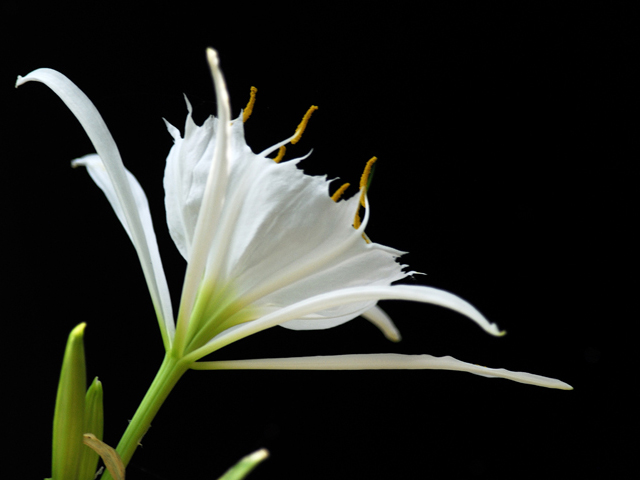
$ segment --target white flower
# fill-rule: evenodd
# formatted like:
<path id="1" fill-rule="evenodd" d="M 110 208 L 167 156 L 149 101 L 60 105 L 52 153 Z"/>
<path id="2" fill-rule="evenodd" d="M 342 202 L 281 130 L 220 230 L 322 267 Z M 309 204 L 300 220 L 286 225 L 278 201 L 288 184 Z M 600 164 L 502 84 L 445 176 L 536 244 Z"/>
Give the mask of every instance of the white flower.
<path id="1" fill-rule="evenodd" d="M 267 157 L 286 144 L 298 140 L 314 107 L 309 111 L 293 136 L 256 155 L 245 143 L 242 117 L 231 121 L 228 96 L 215 51 L 207 51 L 214 80 L 219 116 L 207 119 L 201 127 L 192 122 L 190 104 L 183 137 L 172 125 L 166 124 L 175 142 L 168 156 L 164 181 L 168 227 L 175 244 L 188 263 L 177 321 L 175 321 L 146 197 L 135 177 L 123 166 L 117 147 L 99 113 L 89 99 L 64 75 L 49 69 L 39 69 L 18 80 L 17 86 L 29 81 L 42 81 L 61 97 L 81 123 L 98 152 L 73 161 L 73 166 L 84 165 L 95 182 L 104 192 L 136 248 L 158 318 L 164 344 L 168 354 L 185 361 L 194 369 L 441 369 L 465 371 L 489 377 L 499 377 L 552 388 L 571 389 L 565 382 L 531 374 L 481 367 L 448 357 L 416 356 L 389 354 L 332 356 L 205 362 L 197 360 L 239 339 L 277 325 L 293 329 L 321 329 L 334 327 L 361 315 L 376 324 L 391 340 L 400 338 L 390 318 L 376 305 L 379 300 L 396 299 L 436 304 L 464 314 L 493 336 L 502 334 L 496 326 L 485 319 L 473 306 L 453 294 L 429 287 L 391 284 L 410 275 L 396 260 L 403 252 L 369 241 L 364 232 L 370 211 L 366 198 L 366 173 L 361 184 L 361 194 L 346 200 L 334 201 L 329 195 L 327 178 L 307 175 L 296 167 L 300 159 L 279 163 Z M 366 208 L 363 221 L 354 220 L 361 207 Z"/>

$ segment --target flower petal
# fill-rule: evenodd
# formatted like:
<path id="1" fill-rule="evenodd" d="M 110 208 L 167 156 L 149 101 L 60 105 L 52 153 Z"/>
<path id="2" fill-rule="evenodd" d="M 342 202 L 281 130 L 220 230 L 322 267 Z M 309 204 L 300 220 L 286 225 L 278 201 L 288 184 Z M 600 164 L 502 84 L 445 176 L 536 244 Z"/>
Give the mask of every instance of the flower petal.
<path id="1" fill-rule="evenodd" d="M 193 243 L 188 256 L 188 260 L 176 329 L 179 337 L 177 346 L 178 352 L 182 352 L 185 345 L 189 321 L 199 286 L 202 280 L 211 248 L 212 241 L 217 229 L 225 202 L 229 174 L 230 140 L 230 108 L 228 94 L 224 78 L 220 69 L 218 56 L 215 50 L 207 48 L 207 57 L 213 79 L 217 103 L 218 120 L 221 130 L 215 142 L 211 142 L 213 146 L 213 153 L 199 210 L 193 236 Z"/>
<path id="2" fill-rule="evenodd" d="M 422 286 L 392 285 L 394 286 L 371 286 L 347 288 L 315 296 L 285 307 L 221 333 L 193 354 L 194 361 L 225 346 L 248 336 L 288 321 L 306 316 L 318 311 L 323 311 L 338 306 L 370 301 L 376 302 L 380 300 L 406 300 L 434 304 L 457 311 L 473 320 L 487 332 L 493 335 L 499 336 L 505 334 L 494 324 L 489 322 L 481 313 L 470 304 L 459 297 L 448 292 L 430 287 Z M 309 319 L 308 322 L 313 322 L 318 320 Z"/>
<path id="3" fill-rule="evenodd" d="M 423 369 L 463 371 L 491 378 L 503 378 L 521 383 L 557 389 L 572 390 L 571 386 L 559 380 L 524 372 L 513 372 L 502 368 L 498 369 L 485 367 L 460 361 L 450 356 L 436 357 L 429 355 L 369 354 L 357 354 L 355 355 L 321 356 L 286 358 L 273 358 L 249 360 L 216 361 L 208 362 L 195 362 L 191 368 L 198 370 L 239 369 L 266 370 L 369 370 L 392 369 Z"/>
<path id="4" fill-rule="evenodd" d="M 171 237 L 185 260 L 189 258 L 193 237 L 211 161 L 213 157 L 213 143 L 208 142 L 208 138 L 215 135 L 212 124 L 218 121 L 213 117 L 209 118 L 202 127 L 197 127 L 191 117 L 192 109 L 190 104 L 187 100 L 188 115 L 185 128 L 185 139 L 183 140 L 178 130 L 167 122 L 167 128 L 174 139 L 174 143 L 167 158 L 164 177 L 165 203 L 168 227 Z M 207 142 L 203 144 L 202 137 L 206 138 Z"/>
<path id="5" fill-rule="evenodd" d="M 105 123 L 96 108 L 86 95 L 65 76 L 54 70 L 43 68 L 35 70 L 24 77 L 18 77 L 16 87 L 30 81 L 40 81 L 53 90 L 67 106 L 76 117 L 89 137 L 103 163 L 107 175 L 100 175 L 103 191 L 109 191 L 108 197 L 111 204 L 120 206 L 116 210 L 131 239 L 138 254 L 144 274 L 158 318 L 165 348 L 170 348 L 174 328 L 173 316 L 168 288 L 158 251 L 155 235 L 149 235 L 153 230 L 150 218 L 143 220 L 138 209 L 140 194 L 134 195 L 129 177 L 120 157 L 117 147 Z"/>
<path id="6" fill-rule="evenodd" d="M 386 338 L 394 342 L 398 342 L 402 339 L 399 331 L 388 314 L 378 306 L 375 306 L 370 309 L 362 313 L 361 316 L 369 321 L 382 331 Z"/>

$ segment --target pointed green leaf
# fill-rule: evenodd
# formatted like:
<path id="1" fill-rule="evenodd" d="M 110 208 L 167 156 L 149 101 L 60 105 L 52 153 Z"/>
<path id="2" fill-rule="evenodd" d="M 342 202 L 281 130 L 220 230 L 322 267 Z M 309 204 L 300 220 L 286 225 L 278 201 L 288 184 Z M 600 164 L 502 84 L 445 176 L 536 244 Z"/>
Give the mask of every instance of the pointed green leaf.
<path id="1" fill-rule="evenodd" d="M 83 341 L 83 335 L 86 324 L 82 323 L 73 329 L 68 338 L 61 371 L 57 394 L 53 426 L 52 465 L 52 480 L 76 480 L 79 460 L 84 448 L 82 438 L 83 431 L 86 382 L 85 359 Z"/>

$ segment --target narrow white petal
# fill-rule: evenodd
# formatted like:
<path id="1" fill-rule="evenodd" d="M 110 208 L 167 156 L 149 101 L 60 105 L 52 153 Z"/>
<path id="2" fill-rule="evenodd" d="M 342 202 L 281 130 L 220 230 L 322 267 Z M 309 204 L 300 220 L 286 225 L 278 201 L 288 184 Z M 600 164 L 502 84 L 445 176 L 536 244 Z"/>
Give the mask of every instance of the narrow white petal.
<path id="1" fill-rule="evenodd" d="M 450 356 L 436 357 L 429 355 L 369 354 L 325 356 L 287 358 L 201 362 L 195 362 L 191 368 L 201 370 L 234 369 L 269 370 L 370 370 L 393 369 L 415 369 L 450 370 L 467 372 L 491 378 L 502 378 L 521 383 L 556 389 L 572 390 L 571 386 L 560 380 L 523 372 L 513 372 L 502 368 L 498 369 L 485 367 L 460 361 Z"/>
<path id="2" fill-rule="evenodd" d="M 86 167 L 87 171 L 92 179 L 103 192 L 108 200 L 130 239 L 133 241 L 132 235 L 128 224 L 125 215 L 122 205 L 119 200 L 114 186 L 108 174 L 104 164 L 97 154 L 88 154 L 70 162 L 73 168 L 81 166 Z M 146 216 L 150 221 L 150 212 L 147 199 L 141 186 L 133 174 L 125 168 L 126 173 L 136 205 L 136 208 L 141 218 L 144 227 Z M 155 242 L 155 233 L 152 227 L 151 232 L 151 237 Z M 146 235 L 148 233 L 145 228 Z"/>
<path id="3" fill-rule="evenodd" d="M 163 313 L 168 334 L 168 339 L 173 338 L 175 327 L 172 316 L 171 301 L 163 269 L 148 202 L 143 189 L 133 174 L 125 168 L 126 173 L 140 219 L 149 251 L 154 272 L 160 272 L 163 288 L 159 289 L 159 293 L 166 295 L 162 302 L 166 307 L 168 316 Z M 71 162 L 73 167 L 82 166 L 86 167 L 89 174 L 96 184 L 104 193 L 129 237 L 133 243 L 133 238 L 125 217 L 122 205 L 119 200 L 114 186 L 100 157 L 96 154 L 89 154 Z"/>
<path id="4" fill-rule="evenodd" d="M 362 313 L 361 316 L 372 323 L 382 331 L 386 338 L 394 342 L 398 342 L 402 339 L 399 331 L 387 313 L 378 306 L 375 306 L 370 309 Z"/>
<path id="5" fill-rule="evenodd" d="M 86 95 L 65 76 L 54 70 L 43 68 L 34 71 L 24 77 L 18 77 L 16 87 L 30 81 L 37 81 L 43 83 L 56 93 L 76 117 L 89 137 L 104 165 L 108 178 L 104 177 L 103 185 L 110 183 L 110 203 L 118 203 L 121 217 L 136 249 L 158 318 L 165 347 L 169 348 L 173 334 L 173 317 L 168 289 L 157 247 L 155 235 L 151 238 L 147 233 L 152 227 L 150 223 L 144 227 L 136 199 L 116 145 L 105 123 L 96 108 Z"/>
<path id="6" fill-rule="evenodd" d="M 185 338 L 188 322 L 198 289 L 204 273 L 210 248 L 224 203 L 229 172 L 230 104 L 224 78 L 220 69 L 217 53 L 210 47 L 207 51 L 207 56 L 212 75 L 216 95 L 218 115 L 218 136 L 214 149 L 213 156 L 194 232 L 192 249 L 189 256 L 183 289 L 177 327 L 182 342 Z M 184 347 L 180 344 L 179 351 Z"/>
<path id="7" fill-rule="evenodd" d="M 472 319 L 488 333 L 498 336 L 503 334 L 495 324 L 491 323 L 476 309 L 470 304 L 459 297 L 448 292 L 430 287 L 422 286 L 392 285 L 394 286 L 371 286 L 347 288 L 315 296 L 267 314 L 258 319 L 245 323 L 232 330 L 223 332 L 210 341 L 207 345 L 196 351 L 193 359 L 196 360 L 229 344 L 256 333 L 287 321 L 304 317 L 318 311 L 323 311 L 333 307 L 367 301 L 392 300 L 407 300 L 433 304 L 454 310 Z M 310 318 L 309 322 L 316 321 Z"/>

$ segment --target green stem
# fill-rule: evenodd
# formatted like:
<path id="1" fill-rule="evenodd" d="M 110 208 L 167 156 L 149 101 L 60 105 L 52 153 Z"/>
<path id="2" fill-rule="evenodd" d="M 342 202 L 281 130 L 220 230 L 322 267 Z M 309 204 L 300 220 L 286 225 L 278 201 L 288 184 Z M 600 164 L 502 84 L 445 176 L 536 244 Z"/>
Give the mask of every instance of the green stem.
<path id="1" fill-rule="evenodd" d="M 189 364 L 173 357 L 171 353 L 167 353 L 152 383 L 120 441 L 116 449 L 126 467 L 145 434 L 151 425 L 152 421 L 169 394 L 180 378 L 189 369 Z M 102 480 L 113 480 L 108 470 L 102 475 Z"/>

